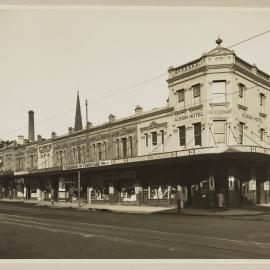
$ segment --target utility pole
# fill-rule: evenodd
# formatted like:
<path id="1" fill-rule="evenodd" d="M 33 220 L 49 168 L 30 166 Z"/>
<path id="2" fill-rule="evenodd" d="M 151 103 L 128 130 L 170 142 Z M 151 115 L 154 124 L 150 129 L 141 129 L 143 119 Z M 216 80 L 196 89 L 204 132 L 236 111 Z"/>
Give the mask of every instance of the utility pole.
<path id="1" fill-rule="evenodd" d="M 78 170 L 78 207 L 80 207 L 80 195 L 81 191 L 80 178 L 80 170 Z"/>
<path id="2" fill-rule="evenodd" d="M 86 98 L 85 102 L 86 110 L 86 128 L 88 128 L 88 101 Z"/>

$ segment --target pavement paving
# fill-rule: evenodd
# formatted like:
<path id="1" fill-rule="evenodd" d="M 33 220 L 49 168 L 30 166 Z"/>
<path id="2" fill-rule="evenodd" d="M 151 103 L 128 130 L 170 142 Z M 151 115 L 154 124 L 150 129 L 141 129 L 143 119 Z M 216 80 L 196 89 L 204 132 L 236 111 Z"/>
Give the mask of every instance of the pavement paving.
<path id="1" fill-rule="evenodd" d="M 69 208 L 77 210 L 100 211 L 106 211 L 127 213 L 150 214 L 179 214 L 183 215 L 206 216 L 241 216 L 262 215 L 266 215 L 270 214 L 270 205 L 250 206 L 243 206 L 239 208 L 223 209 L 219 209 L 185 208 L 178 212 L 176 206 L 167 207 L 149 206 L 130 206 L 118 204 L 110 205 L 112 204 L 89 204 L 83 203 L 79 204 L 74 202 L 56 202 L 52 205 L 51 201 L 39 201 L 7 199 L 1 199 L 0 201 L 9 202 L 20 203 L 32 205 L 39 207 L 58 208 Z"/>

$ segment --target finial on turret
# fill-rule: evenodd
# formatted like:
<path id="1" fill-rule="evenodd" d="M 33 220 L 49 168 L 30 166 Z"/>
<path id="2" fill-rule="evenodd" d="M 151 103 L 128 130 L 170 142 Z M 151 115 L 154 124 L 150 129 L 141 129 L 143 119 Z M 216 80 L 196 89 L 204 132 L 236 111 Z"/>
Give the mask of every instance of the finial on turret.
<path id="1" fill-rule="evenodd" d="M 223 41 L 219 36 L 218 39 L 217 38 L 216 42 L 219 47 Z"/>

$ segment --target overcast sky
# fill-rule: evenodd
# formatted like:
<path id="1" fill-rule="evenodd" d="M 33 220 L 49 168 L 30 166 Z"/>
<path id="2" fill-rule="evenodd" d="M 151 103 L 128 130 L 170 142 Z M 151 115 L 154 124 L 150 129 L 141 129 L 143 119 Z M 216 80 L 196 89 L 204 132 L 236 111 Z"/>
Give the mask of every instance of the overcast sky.
<path id="1" fill-rule="evenodd" d="M 0 139 L 16 139 L 18 135 L 27 135 L 28 110 L 35 110 L 36 133 L 48 138 L 53 130 L 59 135 L 67 133 L 68 127 L 74 125 L 76 94 L 79 88 L 83 119 L 85 126 L 85 111 L 84 102 L 87 97 L 89 104 L 89 120 L 95 125 L 105 122 L 110 112 L 120 118 L 133 114 L 136 105 L 140 105 L 146 110 L 166 105 L 168 93 L 166 75 L 121 94 L 90 104 L 95 100 L 166 72 L 169 66 L 177 66 L 200 57 L 202 53 L 213 49 L 219 34 L 224 41 L 223 46 L 228 46 L 252 36 L 270 29 L 270 10 L 212 9 L 150 8 L 113 8 L 91 9 L 44 9 L 0 10 L 0 124 Z M 233 48 L 238 56 L 249 62 L 254 63 L 266 73 L 270 74 L 270 33 L 247 42 Z M 73 111 L 40 123 L 37 122 L 73 109 Z"/>

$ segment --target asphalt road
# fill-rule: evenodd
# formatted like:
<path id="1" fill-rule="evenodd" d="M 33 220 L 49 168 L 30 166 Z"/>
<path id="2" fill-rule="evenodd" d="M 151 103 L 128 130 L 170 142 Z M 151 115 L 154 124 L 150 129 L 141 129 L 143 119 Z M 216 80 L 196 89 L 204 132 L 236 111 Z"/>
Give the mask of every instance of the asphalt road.
<path id="1" fill-rule="evenodd" d="M 168 258 L 187 259 L 197 258 L 202 259 L 249 259 L 270 258 L 270 215 L 246 217 L 209 217 L 187 216 L 167 214 L 132 214 L 116 213 L 100 211 L 94 212 L 82 210 L 62 209 L 54 209 L 23 204 L 0 202 L 0 259 L 7 259 L 84 259 L 164 259 Z"/>

